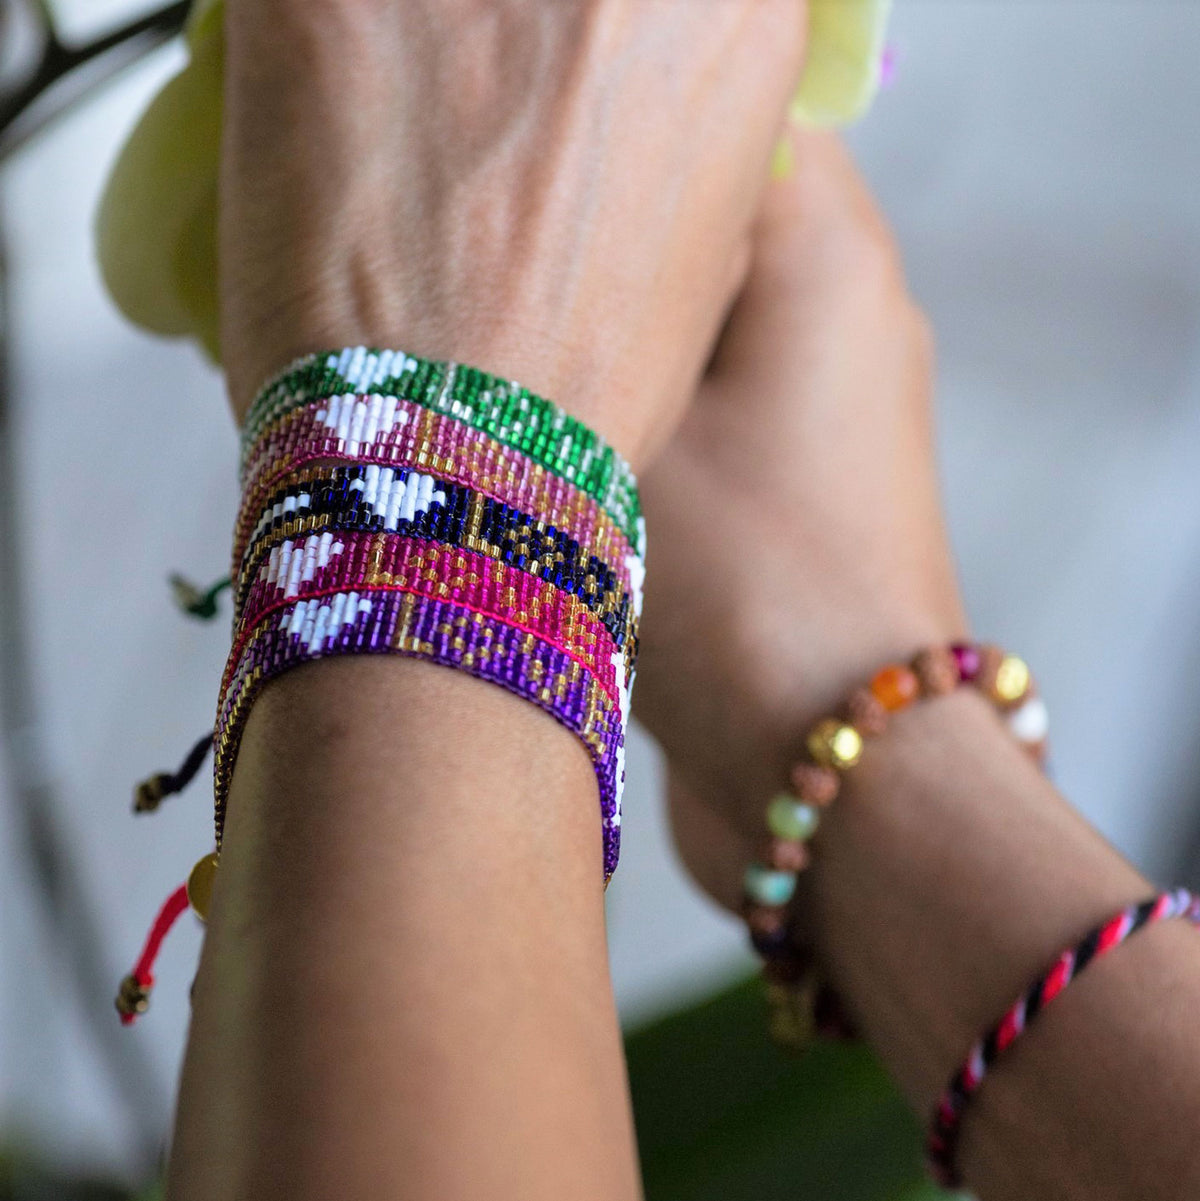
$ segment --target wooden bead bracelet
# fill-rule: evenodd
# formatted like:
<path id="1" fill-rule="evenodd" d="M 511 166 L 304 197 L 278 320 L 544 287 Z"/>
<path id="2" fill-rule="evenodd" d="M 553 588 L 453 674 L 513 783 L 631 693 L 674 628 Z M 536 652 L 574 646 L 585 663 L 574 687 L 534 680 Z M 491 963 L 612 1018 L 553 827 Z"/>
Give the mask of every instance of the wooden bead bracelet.
<path id="1" fill-rule="evenodd" d="M 767 839 L 759 859 L 747 868 L 744 879 L 744 911 L 753 947 L 764 959 L 771 1037 L 796 1051 L 807 1048 L 818 1034 L 852 1034 L 837 997 L 820 983 L 809 948 L 798 945 L 792 934 L 789 911 L 799 875 L 812 861 L 810 844 L 820 827 L 821 814 L 838 796 L 842 776 L 860 761 L 867 740 L 884 734 L 892 717 L 918 701 L 948 694 L 963 684 L 975 687 L 999 708 L 1015 738 L 1041 763 L 1044 758 L 1049 716 L 1025 661 L 994 646 L 960 643 L 924 649 L 909 663 L 886 664 L 868 683 L 851 693 L 842 716 L 822 719 L 811 728 L 805 740 L 806 756 L 790 773 L 791 788 L 773 798 L 766 809 Z"/>

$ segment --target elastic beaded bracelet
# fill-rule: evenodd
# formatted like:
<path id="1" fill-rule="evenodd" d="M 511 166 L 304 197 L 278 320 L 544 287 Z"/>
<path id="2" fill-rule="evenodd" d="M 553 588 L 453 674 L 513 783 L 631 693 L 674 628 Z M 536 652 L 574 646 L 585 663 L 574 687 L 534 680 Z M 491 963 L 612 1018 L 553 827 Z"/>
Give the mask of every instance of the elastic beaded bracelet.
<path id="1" fill-rule="evenodd" d="M 235 529 L 233 558 L 234 640 L 221 683 L 213 735 L 215 852 L 204 857 L 160 912 L 134 971 L 123 983 L 116 1005 L 125 1023 L 147 1007 L 155 955 L 171 925 L 188 906 L 205 917 L 219 859 L 226 807 L 241 735 L 254 701 L 268 682 L 301 663 L 336 655 L 389 653 L 424 659 L 499 685 L 550 713 L 581 740 L 593 761 L 600 795 L 605 883 L 612 877 L 619 855 L 625 736 L 637 654 L 645 536 L 633 473 L 610 446 L 556 406 L 514 384 L 469 368 L 357 347 L 300 359 L 258 394 L 243 430 L 243 495 Z M 176 773 L 161 773 L 138 790 L 140 812 L 185 785 L 203 761 L 207 738 Z"/>
<path id="2" fill-rule="evenodd" d="M 867 740 L 884 734 L 892 717 L 922 699 L 949 694 L 962 684 L 976 687 L 1004 713 L 1012 734 L 1040 761 L 1044 754 L 1049 717 L 1025 662 L 994 647 L 962 643 L 922 650 L 909 664 L 888 664 L 867 685 L 852 692 L 842 717 L 823 718 L 811 728 L 804 742 L 808 757 L 791 770 L 791 791 L 778 794 L 766 809 L 767 838 L 760 857 L 746 869 L 744 910 L 753 947 L 762 956 L 770 1010 L 769 1027 L 775 1040 L 797 1051 L 807 1048 L 818 1033 L 849 1034 L 853 1032 L 837 997 L 819 982 L 810 951 L 793 940 L 788 908 L 796 889 L 798 876 L 812 860 L 810 845 L 820 826 L 821 811 L 833 803 L 840 790 L 841 775 L 859 763 Z"/>
<path id="3" fill-rule="evenodd" d="M 1112 951 L 1140 929 L 1164 920 L 1181 917 L 1200 925 L 1200 899 L 1185 889 L 1178 889 L 1125 908 L 1087 934 L 1076 946 L 1061 953 L 1048 968 L 1016 1001 L 995 1026 L 972 1047 L 962 1067 L 951 1080 L 933 1112 L 926 1146 L 929 1171 L 945 1188 L 962 1186 L 955 1159 L 962 1116 L 970 1098 L 977 1092 L 991 1067 L 1007 1051 L 1042 1010 L 1052 1002 L 1090 963 Z"/>

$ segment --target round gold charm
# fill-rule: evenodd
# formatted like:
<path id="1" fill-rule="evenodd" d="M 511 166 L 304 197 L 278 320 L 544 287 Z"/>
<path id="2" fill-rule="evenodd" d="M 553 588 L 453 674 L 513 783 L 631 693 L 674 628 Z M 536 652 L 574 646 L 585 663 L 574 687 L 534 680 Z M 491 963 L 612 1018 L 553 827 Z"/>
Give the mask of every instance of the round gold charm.
<path id="1" fill-rule="evenodd" d="M 217 854 L 213 852 L 205 856 L 195 864 L 189 876 L 187 884 L 187 893 L 190 906 L 202 921 L 207 921 L 218 862 Z"/>

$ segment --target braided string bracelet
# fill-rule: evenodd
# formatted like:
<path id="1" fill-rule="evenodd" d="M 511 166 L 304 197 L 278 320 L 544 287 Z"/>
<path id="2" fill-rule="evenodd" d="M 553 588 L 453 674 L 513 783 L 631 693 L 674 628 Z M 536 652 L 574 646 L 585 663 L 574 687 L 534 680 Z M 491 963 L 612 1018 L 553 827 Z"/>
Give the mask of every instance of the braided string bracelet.
<path id="1" fill-rule="evenodd" d="M 1090 963 L 1112 951 L 1140 929 L 1168 919 L 1181 917 L 1200 925 L 1200 899 L 1185 889 L 1177 889 L 1129 906 L 1089 932 L 1077 945 L 1062 952 L 1044 973 L 1014 1003 L 1002 1018 L 971 1049 L 964 1063 L 948 1085 L 933 1111 L 926 1147 L 929 1171 L 945 1187 L 960 1187 L 961 1181 L 955 1160 L 962 1115 L 970 1099 L 976 1094 L 991 1068 L 1037 1017 Z"/>
<path id="2" fill-rule="evenodd" d="M 766 810 L 767 837 L 758 860 L 747 868 L 744 879 L 744 911 L 753 947 L 764 960 L 763 974 L 768 998 L 770 1032 L 776 1041 L 798 1052 L 807 1048 L 818 1034 L 849 1035 L 854 1032 L 835 993 L 821 983 L 811 951 L 794 940 L 788 908 L 796 889 L 798 876 L 811 862 L 811 843 L 820 826 L 821 811 L 833 803 L 840 790 L 841 776 L 859 763 L 867 740 L 885 733 L 891 717 L 920 700 L 948 694 L 961 685 L 974 686 L 999 708 L 1015 738 L 1040 762 L 1044 756 L 1049 715 L 1024 661 L 993 646 L 960 643 L 924 649 L 910 662 L 885 665 L 867 685 L 852 692 L 842 717 L 828 717 L 813 725 L 805 741 L 807 756 L 791 770 L 791 789 L 776 796 Z"/>
<path id="3" fill-rule="evenodd" d="M 205 856 L 162 909 L 133 972 L 123 983 L 116 1006 L 126 1024 L 147 1008 L 156 953 L 173 921 L 188 907 L 205 917 L 219 861 L 227 801 L 240 741 L 252 705 L 266 684 L 300 663 L 339 654 L 393 654 L 424 659 L 490 681 L 544 709 L 579 738 L 593 759 L 600 797 L 605 881 L 615 872 L 619 854 L 625 735 L 637 655 L 645 534 L 633 473 L 612 447 L 557 406 L 512 383 L 468 367 L 358 347 L 303 357 L 275 378 L 255 398 L 243 426 L 242 499 L 234 529 L 232 647 L 221 682 L 214 736 L 196 747 L 179 773 L 162 773 L 142 788 L 143 808 L 182 787 L 199 766 L 208 740 L 214 748 L 215 852 Z"/>

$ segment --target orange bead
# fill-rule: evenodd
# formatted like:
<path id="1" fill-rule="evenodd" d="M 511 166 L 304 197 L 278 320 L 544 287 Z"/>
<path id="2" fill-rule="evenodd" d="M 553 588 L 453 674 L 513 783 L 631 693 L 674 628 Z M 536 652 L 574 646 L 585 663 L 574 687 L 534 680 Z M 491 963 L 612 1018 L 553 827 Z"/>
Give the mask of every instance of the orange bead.
<path id="1" fill-rule="evenodd" d="M 911 669 L 904 665 L 890 665 L 882 669 L 871 682 L 870 691 L 889 712 L 899 711 L 915 701 L 920 692 L 918 678 Z"/>

